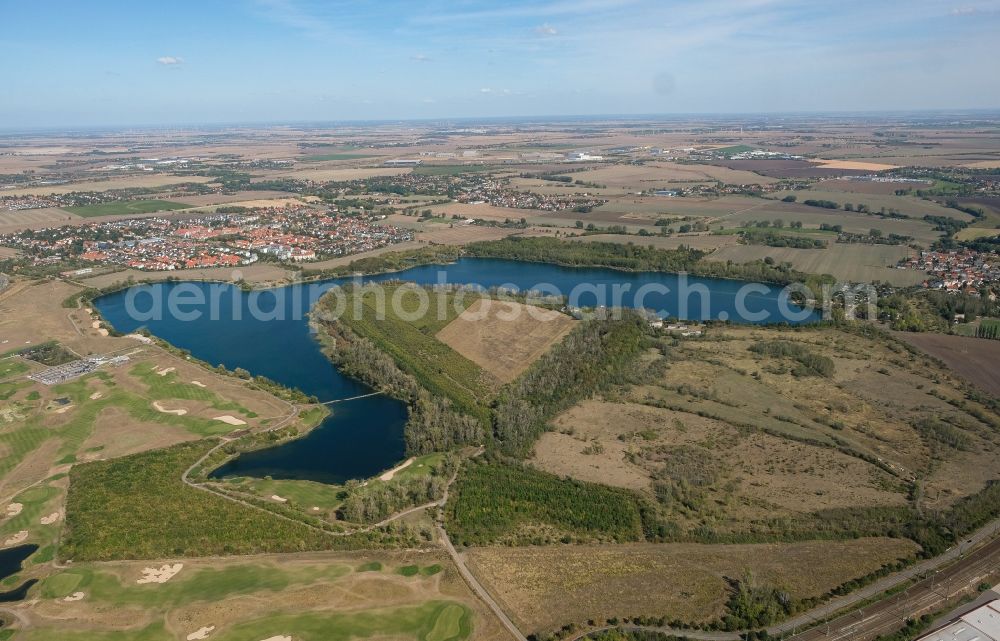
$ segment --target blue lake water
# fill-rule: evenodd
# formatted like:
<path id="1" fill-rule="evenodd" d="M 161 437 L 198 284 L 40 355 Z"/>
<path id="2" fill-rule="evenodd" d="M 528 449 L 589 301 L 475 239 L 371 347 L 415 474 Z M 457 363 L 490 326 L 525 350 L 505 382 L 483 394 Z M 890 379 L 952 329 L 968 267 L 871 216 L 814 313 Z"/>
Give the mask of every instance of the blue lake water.
<path id="1" fill-rule="evenodd" d="M 38 550 L 38 545 L 28 544 L 0 550 L 0 581 L 18 573 L 22 568 L 23 562 Z M 19 601 L 23 600 L 31 586 L 35 584 L 38 580 L 32 579 L 24 582 L 18 587 L 8 591 L 0 591 L 0 603 Z"/>
<path id="2" fill-rule="evenodd" d="M 327 401 L 361 395 L 370 391 L 366 386 L 339 373 L 321 352 L 305 315 L 324 292 L 353 280 L 349 278 L 250 292 L 226 284 L 181 282 L 139 286 L 99 298 L 93 304 L 118 331 L 127 333 L 142 327 L 209 363 L 248 370 Z M 731 280 L 696 278 L 656 272 L 624 272 L 601 268 L 578 268 L 505 260 L 463 258 L 452 264 L 421 266 L 390 274 L 365 277 L 364 282 L 403 280 L 424 285 L 442 283 L 530 289 L 570 296 L 570 303 L 577 306 L 645 307 L 662 315 L 693 320 L 717 319 L 738 322 L 808 322 L 820 319 L 818 314 L 805 312 L 786 302 L 777 286 L 753 285 Z M 270 476 L 277 479 L 303 479 L 332 483 L 372 476 L 398 462 L 404 455 L 403 429 L 407 411 L 401 402 L 378 395 L 333 406 L 333 414 L 306 437 L 271 448 L 245 454 L 215 471 L 212 476 Z"/>

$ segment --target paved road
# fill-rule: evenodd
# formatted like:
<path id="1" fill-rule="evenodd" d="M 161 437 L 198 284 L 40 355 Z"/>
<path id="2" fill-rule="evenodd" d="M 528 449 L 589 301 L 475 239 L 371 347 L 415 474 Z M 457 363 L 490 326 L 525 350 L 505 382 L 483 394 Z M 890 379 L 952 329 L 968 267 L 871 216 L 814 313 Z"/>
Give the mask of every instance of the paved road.
<path id="1" fill-rule="evenodd" d="M 466 583 L 493 612 L 504 626 L 517 641 L 527 641 L 527 639 L 466 566 L 464 560 L 457 552 L 443 527 L 438 523 L 437 528 L 439 536 L 447 551 Z"/>

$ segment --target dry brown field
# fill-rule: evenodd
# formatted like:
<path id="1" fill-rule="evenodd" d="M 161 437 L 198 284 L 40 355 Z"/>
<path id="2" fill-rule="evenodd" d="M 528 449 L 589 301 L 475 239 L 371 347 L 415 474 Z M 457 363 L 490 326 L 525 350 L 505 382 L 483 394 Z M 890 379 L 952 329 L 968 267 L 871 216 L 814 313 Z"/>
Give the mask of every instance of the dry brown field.
<path id="1" fill-rule="evenodd" d="M 436 338 L 479 366 L 502 384 L 512 381 L 568 333 L 574 325 L 573 319 L 561 313 L 515 302 L 484 299 L 480 299 L 467 308 L 462 314 L 437 333 Z"/>
<path id="2" fill-rule="evenodd" d="M 302 169 L 274 174 L 274 177 L 283 177 L 301 180 L 326 181 L 346 181 L 385 176 L 397 176 L 411 173 L 412 168 L 384 167 L 354 168 L 333 167 L 331 168 L 316 168 Z"/>
<path id="3" fill-rule="evenodd" d="M 197 176 L 177 176 L 169 174 L 143 174 L 134 176 L 125 176 L 113 178 L 74 182 L 66 184 L 54 185 L 45 185 L 26 188 L 3 190 L 0 194 L 10 196 L 62 194 L 79 191 L 102 191 L 114 189 L 122 189 L 142 187 L 159 187 L 189 182 L 206 183 L 213 182 L 212 178 Z"/>
<path id="4" fill-rule="evenodd" d="M 279 198 L 289 198 L 288 192 L 268 191 L 240 191 L 240 192 L 225 194 L 213 194 L 190 196 L 170 197 L 171 201 L 190 205 L 194 207 L 200 207 L 214 205 L 220 205 L 255 200 L 267 200 Z"/>
<path id="5" fill-rule="evenodd" d="M 675 235 L 667 237 L 657 236 L 644 236 L 609 234 L 593 234 L 575 237 L 570 239 L 577 242 L 607 242 L 619 244 L 632 244 L 643 247 L 651 246 L 661 249 L 675 249 L 683 245 L 687 247 L 710 252 L 722 248 L 738 245 L 739 240 L 737 236 L 733 234 L 716 235 L 708 234 L 697 234 Z"/>
<path id="6" fill-rule="evenodd" d="M 840 192 L 886 196 L 894 196 L 896 190 L 905 190 L 927 188 L 928 184 L 895 182 L 878 182 L 851 180 L 834 179 L 818 182 L 813 186 L 820 191 Z"/>
<path id="7" fill-rule="evenodd" d="M 39 226 L 56 226 L 69 223 L 75 220 L 82 220 L 81 216 L 56 208 L 40 208 L 34 209 L 11 211 L 0 211 L 0 232 L 24 228 L 33 228 Z"/>
<path id="8" fill-rule="evenodd" d="M 1000 341 L 953 335 L 930 333 L 897 332 L 895 335 L 900 339 L 920 349 L 943 362 L 961 377 L 992 395 L 1000 397 Z"/>
<path id="9" fill-rule="evenodd" d="M 685 164 L 666 162 L 656 162 L 642 165 L 616 165 L 583 172 L 567 174 L 574 179 L 606 185 L 610 187 L 644 190 L 668 187 L 672 184 L 680 183 L 721 181 L 728 184 L 769 184 L 777 180 L 751 172 L 710 165 Z"/>
<path id="10" fill-rule="evenodd" d="M 826 248 L 818 249 L 779 248 L 760 245 L 741 245 L 735 244 L 721 247 L 706 259 L 723 262 L 730 261 L 741 263 L 751 262 L 770 257 L 779 263 L 788 262 L 797 270 L 815 274 L 829 274 L 844 282 L 861 282 L 884 281 L 897 286 L 908 286 L 918 284 L 927 279 L 927 274 L 923 271 L 898 269 L 893 267 L 902 259 L 911 255 L 915 252 L 904 246 L 849 244 L 830 242 Z"/>
<path id="11" fill-rule="evenodd" d="M 569 622 L 658 614 L 686 621 L 707 623 L 723 615 L 729 594 L 726 578 L 737 579 L 749 569 L 760 583 L 783 587 L 794 598 L 816 597 L 844 582 L 878 569 L 885 563 L 914 556 L 917 546 L 908 540 L 873 538 L 859 540 L 747 545 L 641 544 L 594 546 L 573 546 L 472 548 L 466 553 L 471 569 L 525 632 L 550 632 Z"/>
<path id="12" fill-rule="evenodd" d="M 987 485 L 1000 471 L 990 452 L 1000 441 L 974 413 L 995 416 L 984 404 L 966 398 L 966 387 L 946 369 L 889 341 L 875 340 L 831 329 L 792 331 L 741 327 L 710 328 L 705 339 L 681 341 L 672 351 L 663 377 L 623 392 L 584 401 L 557 417 L 536 445 L 531 464 L 554 474 L 634 489 L 653 497 L 662 495 L 656 484 L 680 484 L 689 501 L 661 501 L 661 507 L 682 530 L 709 524 L 715 532 L 744 532 L 767 526 L 761 518 L 783 518 L 807 531 L 823 519 L 821 510 L 905 506 L 908 480 L 918 476 L 925 480 L 921 506 L 937 510 Z M 764 341 L 788 341 L 813 354 L 831 359 L 832 377 L 793 374 L 793 359 L 756 354 L 749 347 Z M 961 429 L 964 446 L 938 444 L 913 427 L 924 420 L 945 420 Z M 949 402 L 969 404 L 968 411 Z M 870 463 L 879 458 L 886 466 Z M 663 358 L 651 352 L 652 361 Z"/>
<path id="13" fill-rule="evenodd" d="M 234 268 L 225 267 L 177 270 L 173 271 L 146 271 L 130 269 L 104 274 L 89 278 L 83 278 L 79 281 L 88 287 L 103 288 L 117 284 L 127 282 L 130 278 L 136 282 L 161 282 L 171 278 L 196 281 L 236 282 L 241 279 L 254 284 L 279 284 L 291 281 L 294 272 L 277 264 L 265 264 L 261 263 Z"/>

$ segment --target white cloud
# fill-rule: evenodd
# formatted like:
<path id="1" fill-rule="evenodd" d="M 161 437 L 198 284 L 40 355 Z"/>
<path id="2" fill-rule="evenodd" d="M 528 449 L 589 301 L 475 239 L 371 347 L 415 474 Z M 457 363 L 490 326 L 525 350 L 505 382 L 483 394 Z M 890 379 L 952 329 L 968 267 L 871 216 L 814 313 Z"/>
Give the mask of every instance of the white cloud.
<path id="1" fill-rule="evenodd" d="M 183 64 L 183 58 L 175 56 L 163 56 L 156 59 L 156 62 L 162 65 L 169 66 Z"/>
<path id="2" fill-rule="evenodd" d="M 411 56 L 411 59 L 418 62 L 428 62 L 432 60 L 430 57 L 422 53 L 418 53 Z"/>
<path id="3" fill-rule="evenodd" d="M 545 23 L 534 29 L 535 33 L 539 35 L 549 37 L 558 35 L 559 31 L 549 24 Z"/>
<path id="4" fill-rule="evenodd" d="M 490 88 L 481 88 L 480 91 L 481 93 L 486 94 L 492 93 L 494 91 Z"/>

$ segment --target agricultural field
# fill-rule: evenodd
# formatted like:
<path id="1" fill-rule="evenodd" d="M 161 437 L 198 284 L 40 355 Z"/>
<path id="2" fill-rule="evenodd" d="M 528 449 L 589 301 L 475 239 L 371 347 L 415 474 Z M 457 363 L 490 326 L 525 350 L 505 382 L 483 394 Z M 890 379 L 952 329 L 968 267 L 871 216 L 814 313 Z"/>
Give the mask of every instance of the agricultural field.
<path id="1" fill-rule="evenodd" d="M 656 189 L 664 189 L 684 183 L 712 183 L 719 181 L 729 184 L 771 184 L 777 180 L 750 172 L 737 170 L 711 165 L 684 164 L 665 162 L 656 162 L 642 165 L 617 165 L 568 174 L 573 179 L 607 186 L 611 188 L 627 189 L 632 191 Z"/>
<path id="2" fill-rule="evenodd" d="M 726 580 L 740 578 L 748 569 L 760 583 L 783 588 L 794 599 L 818 597 L 847 581 L 862 576 L 901 559 L 912 558 L 917 548 L 911 541 L 886 538 L 867 538 L 858 540 L 746 545 L 642 544 L 529 547 L 475 547 L 467 552 L 469 566 L 525 632 L 550 632 L 568 623 L 592 620 L 601 623 L 608 619 L 655 614 L 690 623 L 707 623 L 721 618 L 730 592 Z"/>
<path id="3" fill-rule="evenodd" d="M 40 208 L 17 211 L 0 211 L 0 232 L 17 230 L 25 228 L 40 227 L 57 224 L 65 224 L 83 217 L 79 215 L 70 213 L 65 210 L 56 208 Z"/>
<path id="4" fill-rule="evenodd" d="M 99 204 L 70 207 L 64 209 L 75 215 L 83 217 L 110 216 L 118 216 L 178 210 L 188 208 L 187 204 L 160 200 L 140 200 L 136 201 L 117 201 Z"/>
<path id="5" fill-rule="evenodd" d="M 898 196 L 890 194 L 853 193 L 835 190 L 809 189 L 805 190 L 777 191 L 767 197 L 779 200 L 787 196 L 795 195 L 800 203 L 810 199 L 837 202 L 842 208 L 845 203 L 851 203 L 856 207 L 860 205 L 867 205 L 869 210 L 876 214 L 882 210 L 895 210 L 904 215 L 919 219 L 925 216 L 942 216 L 966 222 L 974 220 L 969 214 L 945 206 L 935 201 L 927 200 L 913 196 Z M 828 181 L 823 185 L 835 182 L 849 185 L 856 184 L 849 181 Z"/>
<path id="6" fill-rule="evenodd" d="M 446 557 L 432 551 L 405 553 L 322 553 L 256 557 L 245 560 L 172 560 L 151 562 L 77 563 L 44 579 L 37 590 L 42 598 L 30 612 L 31 628 L 18 637 L 32 641 L 111 641 L 125 638 L 155 641 L 210 638 L 231 641 L 287 636 L 305 641 L 389 638 L 422 641 L 460 641 L 470 638 L 494 640 L 507 639 L 481 603 L 473 597 Z"/>
<path id="7" fill-rule="evenodd" d="M 15 196 L 36 195 L 64 194 L 72 192 L 85 191 L 96 192 L 119 189 L 142 188 L 156 188 L 192 182 L 199 183 L 210 183 L 214 179 L 200 176 L 179 176 L 163 173 L 75 181 L 66 184 L 42 185 L 4 190 L 3 195 Z"/>
<path id="8" fill-rule="evenodd" d="M 588 234 L 570 239 L 576 242 L 607 242 L 621 244 L 632 244 L 645 247 L 654 247 L 658 249 L 676 249 L 683 246 L 707 252 L 711 252 L 719 249 L 738 246 L 739 239 L 736 234 L 691 234 L 664 236 L 646 236 L 607 234 Z"/>
<path id="9" fill-rule="evenodd" d="M 934 230 L 932 224 L 921 219 L 882 218 L 881 216 L 848 211 L 807 206 L 802 204 L 767 201 L 758 201 L 758 205 L 719 217 L 709 222 L 712 230 L 719 226 L 728 229 L 739 227 L 746 223 L 780 220 L 787 226 L 793 222 L 801 222 L 805 228 L 818 228 L 822 225 L 840 225 L 846 233 L 868 234 L 871 229 L 880 229 L 884 235 L 895 234 L 912 238 L 915 243 L 925 246 L 929 246 L 941 238 L 942 232 Z"/>
<path id="10" fill-rule="evenodd" d="M 502 384 L 512 381 L 518 376 L 554 344 L 560 341 L 573 326 L 573 320 L 564 314 L 514 302 L 494 300 L 483 298 L 468 307 L 456 318 L 436 334 L 436 338 L 476 364 Z"/>
<path id="11" fill-rule="evenodd" d="M 979 388 L 995 396 L 1000 396 L 1000 372 L 997 367 L 1000 357 L 1000 341 L 980 338 L 929 333 L 919 333 L 901 332 L 895 334 L 899 339 L 912 345 L 933 357 L 942 361 L 959 375 Z"/>
<path id="12" fill-rule="evenodd" d="M 744 263 L 771 258 L 778 263 L 790 263 L 794 269 L 807 273 L 829 274 L 844 282 L 870 282 L 878 280 L 899 286 L 917 285 L 927 279 L 927 275 L 923 271 L 898 269 L 894 266 L 902 259 L 912 255 L 914 251 L 906 246 L 830 243 L 824 249 L 804 249 L 758 245 L 731 245 L 719 248 L 705 259 L 714 261 Z"/>

